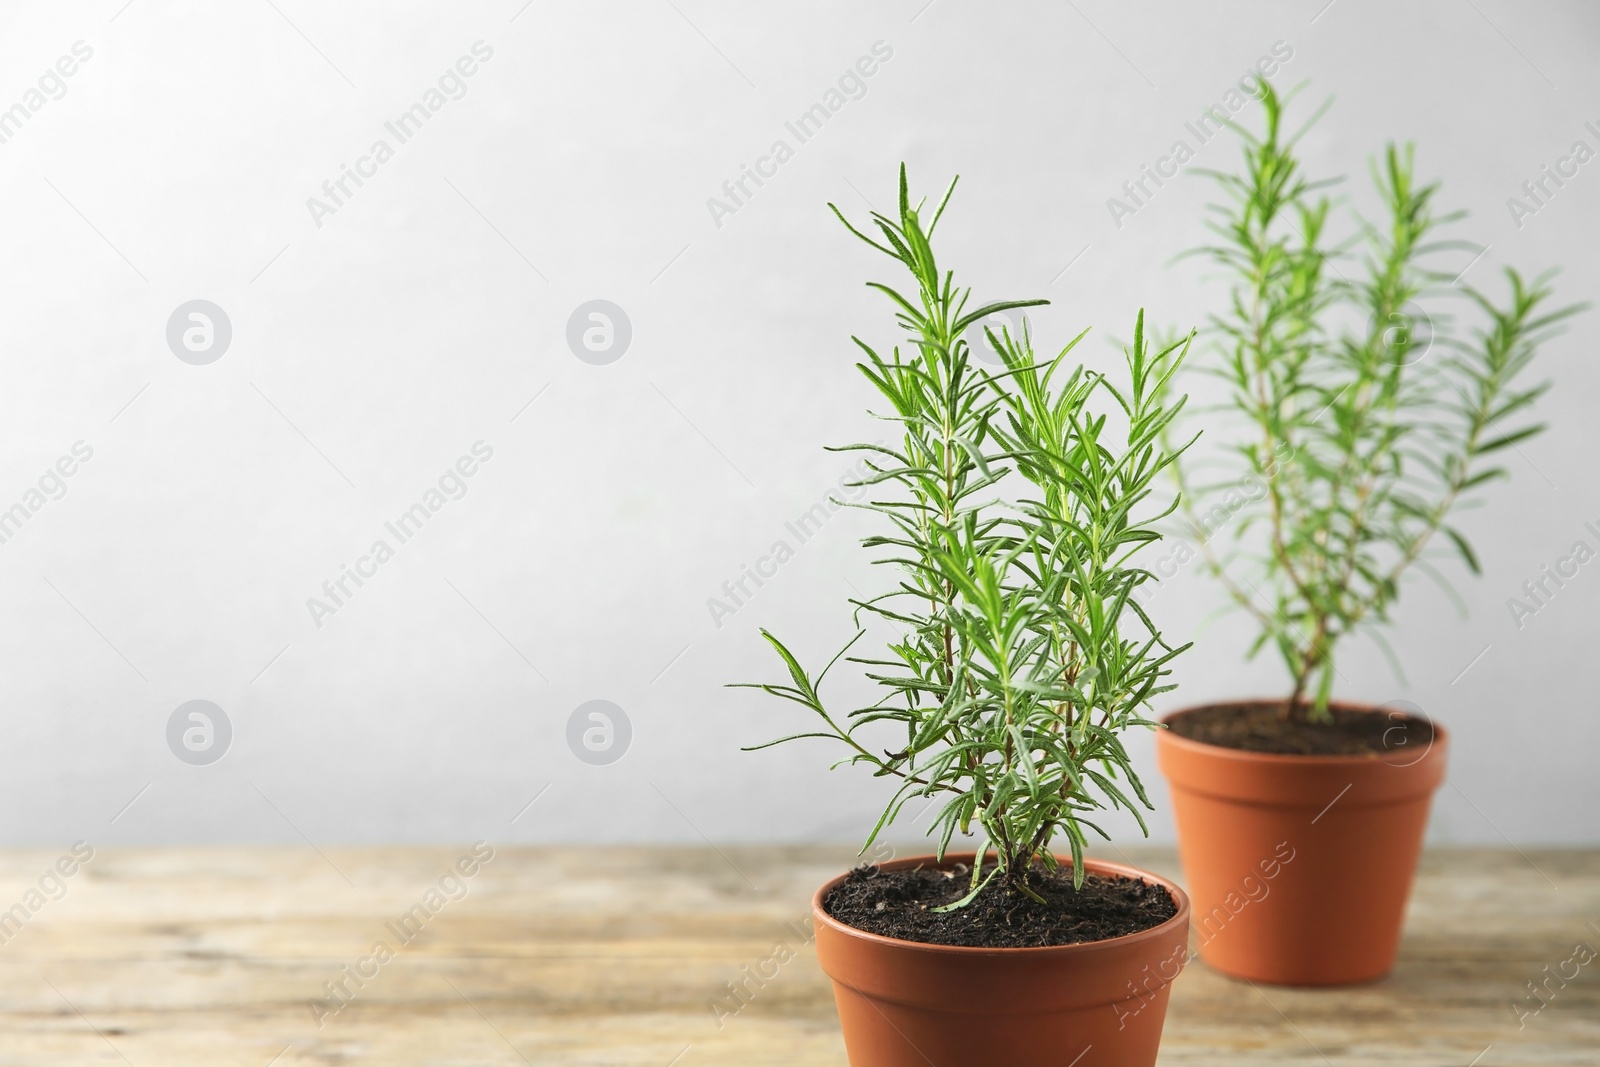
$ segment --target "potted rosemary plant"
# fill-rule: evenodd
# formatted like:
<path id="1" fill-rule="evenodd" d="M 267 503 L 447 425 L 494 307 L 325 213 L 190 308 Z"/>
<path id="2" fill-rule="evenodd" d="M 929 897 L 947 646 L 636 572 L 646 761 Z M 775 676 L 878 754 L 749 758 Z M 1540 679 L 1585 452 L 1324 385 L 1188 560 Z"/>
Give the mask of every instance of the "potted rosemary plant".
<path id="1" fill-rule="evenodd" d="M 1433 792 L 1445 779 L 1446 732 L 1413 711 L 1334 701 L 1337 649 L 1355 632 L 1381 639 L 1404 578 L 1413 569 L 1438 576 L 1429 556 L 1456 554 L 1474 574 L 1479 565 L 1466 537 L 1450 523 L 1453 512 L 1506 472 L 1495 460 L 1543 428 L 1527 417 L 1543 386 L 1523 384 L 1538 347 L 1576 307 L 1548 310 L 1548 276 L 1528 281 L 1510 269 L 1501 302 L 1432 267 L 1436 252 L 1469 245 L 1441 240 L 1438 228 L 1459 217 L 1436 210 L 1438 186 L 1417 180 L 1412 149 L 1390 145 L 1372 168 L 1383 215 L 1338 241 L 1330 236 L 1329 182 L 1308 179 L 1283 126 L 1283 101 L 1263 85 L 1264 133 L 1245 133 L 1242 171 L 1212 174 L 1225 196 L 1210 225 L 1219 243 L 1196 251 L 1230 279 L 1228 313 L 1215 318 L 1209 372 L 1221 380 L 1227 396 L 1207 422 L 1210 468 L 1191 455 L 1178 467 L 1185 516 L 1206 568 L 1258 631 L 1250 652 L 1276 650 L 1289 675 L 1284 697 L 1192 707 L 1167 717 L 1158 741 L 1159 763 L 1170 781 L 1200 952 L 1211 966 L 1235 976 L 1287 984 L 1343 984 L 1375 978 L 1391 970 Z M 1442 310 L 1453 292 L 1479 325 L 1456 328 Z"/>
<path id="2" fill-rule="evenodd" d="M 868 454 L 867 498 L 855 503 L 881 520 L 882 531 L 862 541 L 894 577 L 882 595 L 851 601 L 856 622 L 875 617 L 898 635 L 881 654 L 852 654 L 861 630 L 815 675 L 775 635 L 762 631 L 786 667 L 787 681 L 752 686 L 808 709 L 816 726 L 776 742 L 818 737 L 843 745 L 843 763 L 862 765 L 894 787 L 863 851 L 902 813 L 927 821 L 935 854 L 857 869 L 822 886 L 812 900 L 819 962 L 832 979 L 851 1063 L 858 1067 L 990 1062 L 1149 1065 L 1155 1061 L 1170 985 L 1187 959 L 1188 900 L 1177 886 L 1152 874 L 1083 856 L 1096 811 L 1150 806 L 1119 734 L 1154 724 L 1143 717 L 1182 649 L 1167 644 L 1133 595 L 1152 576 L 1133 561 L 1171 509 L 1152 505 L 1159 477 L 1175 458 L 1161 436 L 1181 405 L 1164 399 L 1188 341 L 1152 353 L 1140 319 L 1117 379 L 1067 362 L 1076 340 L 1051 359 L 1035 360 L 1028 330 L 984 333 L 1001 361 L 992 370 L 976 361 L 965 333 L 994 312 L 1045 303 L 1013 300 L 968 310 L 969 293 L 937 266 L 930 241 L 950 191 L 929 217 L 910 201 L 901 167 L 897 218 L 874 214 L 871 237 L 837 214 L 853 234 L 906 269 L 913 289 L 870 283 L 891 301 L 907 342 L 886 354 L 858 339 L 861 371 L 884 396 L 898 440 L 845 447 Z M 820 694 L 825 675 L 842 660 L 861 669 L 878 696 L 866 706 L 842 712 Z"/>

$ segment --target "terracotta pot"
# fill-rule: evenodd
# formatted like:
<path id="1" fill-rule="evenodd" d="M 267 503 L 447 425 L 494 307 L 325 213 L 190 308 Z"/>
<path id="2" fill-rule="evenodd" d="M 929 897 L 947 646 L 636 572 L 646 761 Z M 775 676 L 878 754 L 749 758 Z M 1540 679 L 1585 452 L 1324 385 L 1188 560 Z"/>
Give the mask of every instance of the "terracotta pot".
<path id="1" fill-rule="evenodd" d="M 1174 883 L 1131 867 L 1088 859 L 1085 866 L 1093 873 L 1140 878 L 1166 888 L 1178 905 L 1177 915 L 1159 926 L 1121 938 L 1056 947 L 994 949 L 923 944 L 871 934 L 834 920 L 822 909 L 824 897 L 844 876 L 823 885 L 812 898 L 818 960 L 832 981 L 851 1067 L 969 1067 L 989 1063 L 1123 1067 L 1148 1067 L 1155 1064 L 1171 982 L 1187 960 L 1188 898 Z M 884 870 L 971 864 L 973 855 L 948 853 L 942 865 L 930 855 L 882 864 Z"/>
<path id="2" fill-rule="evenodd" d="M 1379 978 L 1392 970 L 1433 793 L 1444 781 L 1448 735 L 1435 724 L 1432 744 L 1398 742 L 1389 753 L 1351 756 L 1310 756 L 1254 753 L 1197 742 L 1162 729 L 1157 738 L 1158 761 L 1171 786 L 1182 863 L 1193 902 L 1197 949 L 1207 965 L 1232 976 L 1285 985 L 1341 985 Z M 1386 714 L 1372 706 L 1336 704 L 1341 710 Z M 1196 708 L 1178 712 L 1163 720 L 1172 723 Z"/>

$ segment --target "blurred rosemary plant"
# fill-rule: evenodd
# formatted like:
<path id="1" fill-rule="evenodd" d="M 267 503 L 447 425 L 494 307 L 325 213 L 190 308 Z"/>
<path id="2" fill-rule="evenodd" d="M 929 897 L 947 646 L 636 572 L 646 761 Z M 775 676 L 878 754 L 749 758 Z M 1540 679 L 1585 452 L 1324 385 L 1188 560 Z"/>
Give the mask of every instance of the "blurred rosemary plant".
<path id="1" fill-rule="evenodd" d="M 924 227 L 923 203 L 911 204 L 901 166 L 897 219 L 873 213 L 874 237 L 861 232 L 829 205 L 851 233 L 907 269 L 915 291 L 869 282 L 891 301 L 910 343 L 886 356 L 858 338 L 860 369 L 888 402 L 898 444 L 856 444 L 833 450 L 869 452 L 868 498 L 855 504 L 878 515 L 884 530 L 862 541 L 898 578 L 882 596 L 852 601 L 858 633 L 815 677 L 774 635 L 762 630 L 788 670 L 788 683 L 750 686 L 806 707 L 820 719 L 819 729 L 779 739 L 828 738 L 849 749 L 841 764 L 863 764 L 898 784 L 862 851 L 917 797 L 941 802 L 930 828 L 942 858 L 955 832 L 979 836 L 969 893 L 949 908 L 963 907 L 995 879 L 1039 900 L 1029 883 L 1036 859 L 1055 871 L 1054 840 L 1066 836 L 1076 885 L 1082 885 L 1085 828 L 1106 834 L 1085 816 L 1109 806 L 1139 814 L 1149 803 L 1118 733 L 1152 724 L 1142 716 L 1182 649 L 1168 645 L 1131 594 L 1153 576 L 1132 561 L 1139 549 L 1161 537 L 1154 526 L 1177 506 L 1154 503 L 1154 482 L 1176 457 L 1162 436 L 1183 402 L 1164 399 L 1188 341 L 1152 353 L 1140 314 L 1121 380 L 1065 362 L 1083 333 L 1052 359 L 1036 361 L 1028 330 L 984 333 L 1004 361 L 993 374 L 973 360 L 966 333 L 994 312 L 1043 304 L 1042 300 L 1007 301 L 967 310 L 969 293 L 937 266 L 930 239 L 956 185 L 953 181 Z M 861 666 L 881 696 L 840 716 L 819 695 L 824 676 L 841 658 Z M 865 616 L 877 616 L 903 636 L 879 656 L 849 656 Z"/>
<path id="2" fill-rule="evenodd" d="M 1438 229 L 1463 215 L 1434 213 L 1438 186 L 1416 179 L 1413 147 L 1390 144 L 1371 170 L 1384 215 L 1335 244 L 1329 238 L 1330 201 L 1321 191 L 1338 180 L 1309 180 L 1294 147 L 1320 111 L 1294 136 L 1284 135 L 1284 101 L 1263 83 L 1264 133 L 1243 131 L 1243 168 L 1237 173 L 1208 172 L 1225 196 L 1208 223 L 1218 242 L 1193 251 L 1222 269 L 1232 289 L 1225 314 L 1213 317 L 1215 360 L 1201 368 L 1226 383 L 1225 415 L 1206 422 L 1234 459 L 1222 481 L 1199 482 L 1193 456 L 1176 466 L 1188 522 L 1199 535 L 1207 567 L 1259 627 L 1250 656 L 1269 644 L 1279 652 L 1293 682 L 1280 716 L 1328 722 L 1337 642 L 1359 628 L 1375 636 L 1399 674 L 1399 666 L 1381 634 L 1405 573 L 1412 565 L 1440 578 L 1424 554 L 1439 533 L 1474 574 L 1480 567 L 1466 536 L 1446 521 L 1476 490 L 1508 473 L 1495 456 L 1542 431 L 1527 415 L 1546 386 L 1521 384 L 1535 351 L 1578 306 L 1548 310 L 1550 274 L 1529 281 L 1509 268 L 1501 303 L 1430 265 L 1438 252 L 1475 246 L 1437 238 Z M 1440 308 L 1446 295 L 1463 296 L 1481 324 L 1459 333 Z M 1208 542 L 1224 526 L 1233 534 L 1223 551 Z"/>

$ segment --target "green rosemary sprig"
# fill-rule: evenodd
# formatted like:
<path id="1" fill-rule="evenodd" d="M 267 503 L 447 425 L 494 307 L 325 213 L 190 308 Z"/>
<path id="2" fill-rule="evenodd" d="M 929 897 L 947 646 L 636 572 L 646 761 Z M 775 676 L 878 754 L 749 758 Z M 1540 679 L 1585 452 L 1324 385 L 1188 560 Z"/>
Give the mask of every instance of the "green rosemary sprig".
<path id="1" fill-rule="evenodd" d="M 941 857 L 958 831 L 979 838 L 966 905 L 997 877 L 1027 895 L 1034 858 L 1056 869 L 1052 844 L 1065 835 L 1080 886 L 1086 829 L 1107 836 L 1088 816 L 1107 807 L 1139 812 L 1150 805 L 1119 734 L 1129 728 L 1154 725 L 1143 716 L 1183 649 L 1168 645 L 1132 595 L 1152 575 L 1133 561 L 1140 548 L 1160 538 L 1155 526 L 1176 504 L 1155 505 L 1157 478 L 1176 458 L 1162 438 L 1184 401 L 1165 400 L 1189 340 L 1152 353 L 1140 315 L 1120 380 L 1066 362 L 1082 334 L 1051 359 L 1036 361 L 1028 329 L 985 333 L 1005 364 L 992 373 L 972 359 L 967 328 L 997 311 L 1046 303 L 1040 300 L 1005 301 L 967 310 L 970 293 L 939 268 L 930 242 L 955 185 L 954 181 L 924 227 L 922 203 L 912 205 L 901 166 L 898 217 L 873 214 L 871 237 L 834 210 L 852 234 L 907 269 L 915 290 L 868 283 L 887 297 L 909 342 L 886 355 L 859 338 L 860 369 L 886 400 L 900 438 L 892 444 L 853 444 L 840 449 L 868 453 L 868 498 L 853 504 L 876 514 L 884 528 L 862 542 L 896 579 L 877 597 L 852 601 L 858 629 L 865 616 L 879 616 L 902 635 L 883 654 L 847 656 L 862 630 L 814 678 L 780 639 L 762 630 L 784 664 L 790 681 L 751 686 L 808 708 L 821 728 L 767 743 L 822 736 L 845 745 L 844 763 L 865 765 L 897 786 L 862 851 L 917 797 L 939 804 L 930 829 Z M 882 695 L 841 717 L 828 709 L 818 690 L 840 658 L 861 668 Z"/>

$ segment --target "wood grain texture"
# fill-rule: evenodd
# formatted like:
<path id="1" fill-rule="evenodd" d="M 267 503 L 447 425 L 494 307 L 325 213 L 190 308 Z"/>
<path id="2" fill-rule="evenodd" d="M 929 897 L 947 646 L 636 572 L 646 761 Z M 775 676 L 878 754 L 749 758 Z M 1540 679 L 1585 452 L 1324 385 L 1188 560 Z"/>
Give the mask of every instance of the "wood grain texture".
<path id="1" fill-rule="evenodd" d="M 845 1061 L 828 984 L 797 929 L 815 886 L 851 863 L 849 851 L 833 849 L 602 849 L 500 850 L 478 872 L 432 902 L 439 905 L 408 944 L 389 925 L 427 897 L 467 847 L 377 849 L 100 849 L 53 900 L 54 883 L 29 898 L 60 853 L 24 849 L 0 853 L 0 909 L 22 901 L 25 911 L 0 922 L 0 1049 L 0 1065 L 125 1064 L 135 1067 L 306 1067 L 310 1065 L 594 1065 L 843 1067 Z M 1600 1063 L 1600 959 L 1546 997 L 1548 1006 L 1519 1020 L 1512 1003 L 1539 1007 L 1526 988 L 1569 959 L 1578 943 L 1600 946 L 1600 852 L 1429 852 L 1413 899 L 1399 965 L 1385 981 L 1343 992 L 1256 988 L 1191 965 L 1175 987 L 1162 1054 L 1163 1064 L 1503 1065 Z M 738 1013 L 718 1019 L 713 1004 L 728 982 L 772 955 L 780 942 L 796 952 Z M 320 1017 L 310 1005 L 381 941 L 398 951 L 352 991 L 348 1006 Z M 1129 849 L 1128 860 L 1164 874 L 1179 873 L 1170 851 Z"/>

